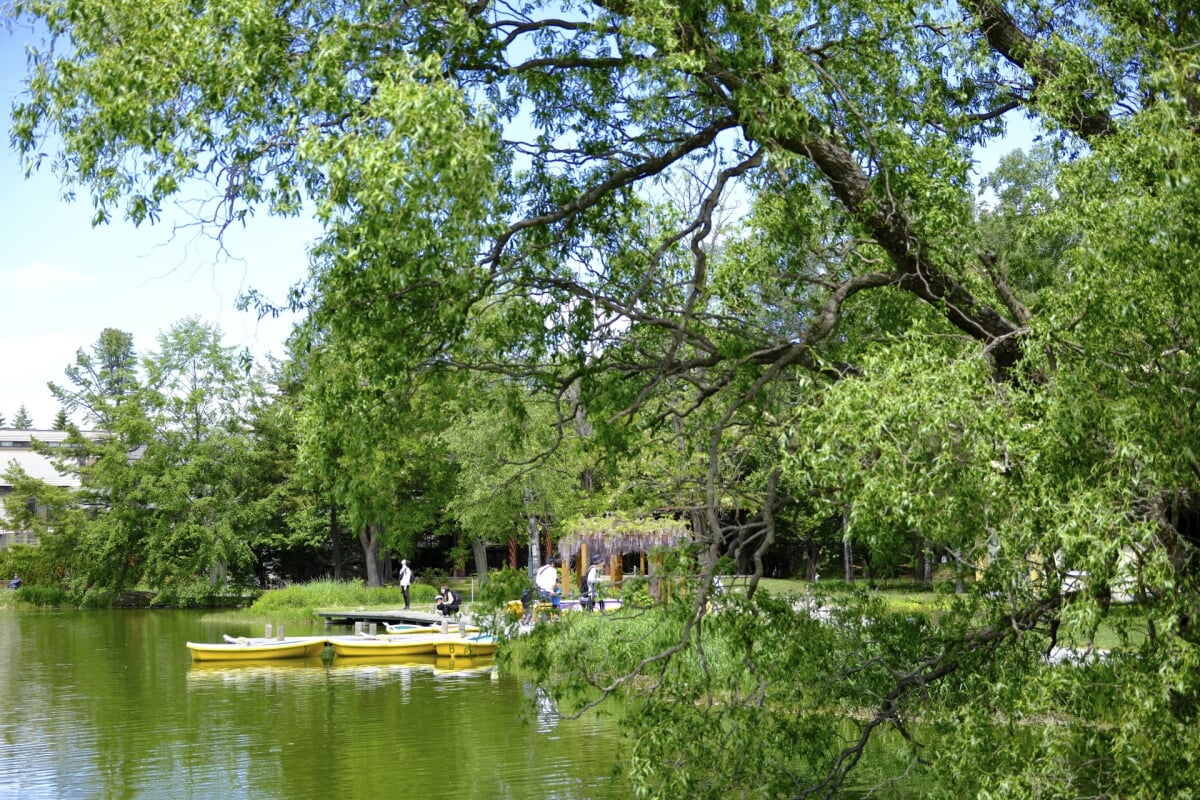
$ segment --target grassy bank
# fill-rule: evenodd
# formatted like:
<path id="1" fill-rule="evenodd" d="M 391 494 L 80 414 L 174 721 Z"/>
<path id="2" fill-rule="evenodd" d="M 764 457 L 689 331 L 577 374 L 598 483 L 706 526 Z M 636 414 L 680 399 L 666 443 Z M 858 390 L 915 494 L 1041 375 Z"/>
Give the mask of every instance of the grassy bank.
<path id="1" fill-rule="evenodd" d="M 359 582 L 341 582 L 330 580 L 320 580 L 265 592 L 248 608 L 221 610 L 206 615 L 207 620 L 244 623 L 257 622 L 294 623 L 309 623 L 314 621 L 316 611 L 324 609 L 391 609 L 404 606 L 403 593 L 398 586 L 368 587 Z M 434 602 L 437 590 L 432 585 L 414 584 L 410 589 L 412 606 L 426 607 Z"/>

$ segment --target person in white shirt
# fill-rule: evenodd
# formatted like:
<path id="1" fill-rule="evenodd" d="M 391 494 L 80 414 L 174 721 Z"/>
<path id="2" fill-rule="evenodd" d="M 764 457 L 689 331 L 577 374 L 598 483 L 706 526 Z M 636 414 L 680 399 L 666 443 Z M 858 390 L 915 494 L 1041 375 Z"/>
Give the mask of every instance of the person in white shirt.
<path id="1" fill-rule="evenodd" d="M 557 569 L 553 562 L 547 562 L 539 567 L 535 576 L 535 583 L 539 591 L 540 598 L 544 600 L 549 600 L 553 595 L 555 586 L 558 580 L 558 576 Z"/>
<path id="2" fill-rule="evenodd" d="M 404 610 L 410 610 L 410 587 L 413 577 L 413 571 L 409 565 L 408 560 L 402 560 L 399 572 L 399 582 L 404 598 Z"/>
<path id="3" fill-rule="evenodd" d="M 600 579 L 600 574 L 599 565 L 594 561 L 589 567 L 585 579 L 585 588 L 587 595 L 587 608 L 591 610 L 595 609 L 599 600 L 598 590 Z"/>

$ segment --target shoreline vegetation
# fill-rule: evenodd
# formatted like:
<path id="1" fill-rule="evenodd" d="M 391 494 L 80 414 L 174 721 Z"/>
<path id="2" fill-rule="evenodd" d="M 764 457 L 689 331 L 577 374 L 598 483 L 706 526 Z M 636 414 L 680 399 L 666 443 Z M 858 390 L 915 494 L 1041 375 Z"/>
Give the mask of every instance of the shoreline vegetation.
<path id="1" fill-rule="evenodd" d="M 292 624 L 317 623 L 316 611 L 341 609 L 386 610 L 403 606 L 404 599 L 399 586 L 368 587 L 361 581 L 319 580 L 245 594 L 214 595 L 201 599 L 174 597 L 165 592 L 129 591 L 118 597 L 97 595 L 82 603 L 62 588 L 31 585 L 0 592 L 0 609 L 184 609 L 205 610 L 205 620 L 235 624 L 275 622 Z M 936 617 L 949 609 L 955 596 L 952 580 L 934 582 L 934 590 L 925 590 L 915 581 L 894 580 L 872 588 L 835 579 L 812 582 L 799 579 L 761 578 L 757 591 L 820 611 L 838 603 L 838 597 L 865 596 L 881 604 L 888 614 Z M 511 581 L 494 581 L 497 585 L 489 591 L 488 584 L 474 583 L 478 578 L 438 578 L 460 592 L 469 593 L 473 583 L 478 597 L 464 606 L 468 614 L 492 615 L 520 594 L 519 590 L 502 588 Z M 1063 645 L 1086 650 L 1108 650 L 1121 644 L 1109 625 L 1101 625 L 1094 638 L 1084 641 L 1064 640 Z M 411 587 L 411 602 L 414 607 L 434 609 L 437 589 L 433 584 L 418 582 Z M 743 595 L 747 582 L 745 578 L 729 580 L 727 590 Z"/>
<path id="2" fill-rule="evenodd" d="M 832 580 L 817 582 L 763 578 L 753 601 L 746 597 L 744 580 L 725 580 L 726 592 L 714 598 L 684 647 L 672 650 L 694 609 L 686 580 L 678 579 L 666 602 L 651 602 L 638 581 L 626 585 L 619 613 L 570 612 L 551 623 L 520 629 L 523 635 L 504 636 L 495 662 L 500 671 L 528 677 L 565 717 L 584 715 L 609 698 L 603 713 L 616 715 L 628 742 L 637 749 L 657 735 L 678 746 L 697 741 L 686 733 L 737 716 L 753 717 L 752 727 L 793 739 L 802 730 L 806 744 L 787 757 L 788 768 L 822 781 L 825 771 L 859 747 L 865 762 L 848 787 L 894 781 L 895 798 L 925 797 L 938 772 L 917 758 L 916 739 L 939 748 L 959 734 L 941 727 L 938 714 L 972 689 L 974 678 L 964 676 L 904 708 L 895 727 L 884 725 L 868 752 L 866 739 L 842 748 L 880 723 L 879 693 L 868 671 L 856 691 L 834 692 L 828 678 L 849 670 L 870 669 L 875 657 L 858 664 L 867 648 L 877 645 L 901 659 L 941 637 L 940 629 L 979 623 L 977 598 L 954 594 L 952 581 L 935 583 L 934 591 L 923 591 L 915 581 L 874 588 Z M 284 624 L 292 631 L 320 623 L 314 612 L 327 609 L 384 610 L 404 605 L 399 586 L 367 587 L 360 582 L 321 580 L 262 592 L 244 607 L 204 609 L 204 620 L 232 625 Z M 1022 748 L 1041 736 L 1074 729 L 1110 736 L 1116 728 L 1112 691 L 1093 682 L 1087 703 L 1062 693 L 1054 705 L 994 696 L 959 727 L 992 736 L 1007 735 Z M 984 670 L 986 681 L 1014 674 L 1056 676 L 1055 682 L 1103 680 L 1115 666 L 1091 655 L 1136 642 L 1120 641 L 1115 628 L 1128 623 L 1135 609 L 1113 610 L 1112 625 L 1102 625 L 1088 641 L 1075 641 L 1065 634 L 1057 642 L 1072 657 L 1028 660 L 1014 649 L 993 652 L 994 671 Z M 460 591 L 476 589 L 464 611 L 479 624 L 503 627 L 508 634 L 517 632 L 516 617 L 503 614 L 515 574 L 508 570 L 483 587 L 468 578 L 446 581 Z M 412 606 L 423 609 L 433 603 L 436 587 L 422 582 L 412 587 Z M 0 599 L 0 606 L 22 609 L 21 588 Z M 620 767 L 633 773 L 651 752 L 633 756 Z M 669 675 L 672 689 L 660 698 L 655 694 Z M 706 751 L 706 758 L 714 763 L 720 754 Z"/>

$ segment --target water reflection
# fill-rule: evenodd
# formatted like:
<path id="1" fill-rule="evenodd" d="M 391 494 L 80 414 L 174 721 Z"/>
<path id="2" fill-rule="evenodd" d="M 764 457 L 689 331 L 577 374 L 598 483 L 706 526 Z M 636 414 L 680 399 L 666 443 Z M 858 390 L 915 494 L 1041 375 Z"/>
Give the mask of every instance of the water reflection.
<path id="1" fill-rule="evenodd" d="M 561 800 L 608 800 L 630 796 L 627 785 L 609 778 L 614 730 L 597 719 L 550 724 L 552 708 L 539 706 L 536 725 L 521 724 L 531 691 L 524 681 L 497 673 L 493 664 L 471 659 L 408 658 L 392 662 L 309 659 L 267 662 L 191 663 L 184 641 L 217 641 L 225 631 L 189 612 L 0 613 L 0 714 L 0 797 L 48 798 L 325 798 L 334 793 L 341 799 L 437 795 L 452 770 L 454 798 L 557 798 Z"/>
<path id="2" fill-rule="evenodd" d="M 187 671 L 187 680 L 190 685 L 200 685 L 206 683 L 216 683 L 226 685 L 305 680 L 326 681 L 326 665 L 320 657 L 307 659 L 253 660 L 230 662 L 192 662 Z"/>

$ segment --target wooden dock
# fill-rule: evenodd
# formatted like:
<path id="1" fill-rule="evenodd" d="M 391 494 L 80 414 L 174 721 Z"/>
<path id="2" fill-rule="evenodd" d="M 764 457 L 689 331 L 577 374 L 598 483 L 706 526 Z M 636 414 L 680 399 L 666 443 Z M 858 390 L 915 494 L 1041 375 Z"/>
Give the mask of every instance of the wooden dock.
<path id="1" fill-rule="evenodd" d="M 323 619 L 326 625 L 352 625 L 357 622 L 400 625 L 404 624 L 425 625 L 439 625 L 444 618 L 440 613 L 399 609 L 387 610 L 356 610 L 341 609 L 337 610 L 321 610 L 314 612 Z"/>

